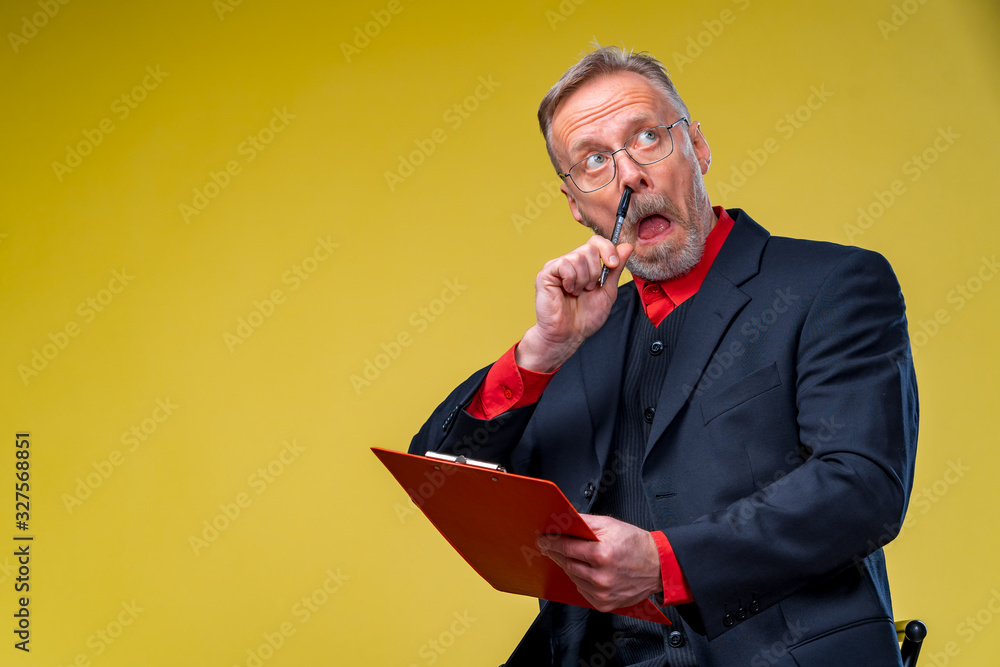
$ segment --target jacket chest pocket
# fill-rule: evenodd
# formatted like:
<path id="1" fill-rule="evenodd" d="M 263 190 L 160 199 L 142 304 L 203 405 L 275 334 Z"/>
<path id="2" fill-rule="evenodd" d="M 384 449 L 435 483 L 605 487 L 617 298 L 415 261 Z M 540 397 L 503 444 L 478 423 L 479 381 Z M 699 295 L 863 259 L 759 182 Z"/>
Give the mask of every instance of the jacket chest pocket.
<path id="1" fill-rule="evenodd" d="M 752 372 L 705 399 L 700 404 L 704 424 L 707 425 L 721 415 L 740 407 L 764 393 L 781 386 L 781 382 L 776 363 Z"/>
<path id="2" fill-rule="evenodd" d="M 703 422 L 716 446 L 727 451 L 737 460 L 745 461 L 752 476 L 754 490 L 760 490 L 793 471 L 803 462 L 797 427 L 797 409 L 791 387 L 783 386 L 777 365 L 773 363 L 768 366 L 755 370 L 702 401 L 701 408 Z"/>

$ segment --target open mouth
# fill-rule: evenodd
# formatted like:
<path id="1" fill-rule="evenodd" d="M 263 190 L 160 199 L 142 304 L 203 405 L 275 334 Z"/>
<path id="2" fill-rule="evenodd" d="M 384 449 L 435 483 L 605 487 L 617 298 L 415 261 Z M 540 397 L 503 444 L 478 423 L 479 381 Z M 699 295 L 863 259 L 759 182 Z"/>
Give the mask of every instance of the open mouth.
<path id="1" fill-rule="evenodd" d="M 672 231 L 674 224 L 671 220 L 659 213 L 654 213 L 641 219 L 636 226 L 637 239 L 645 243 L 654 242 L 667 235 Z"/>

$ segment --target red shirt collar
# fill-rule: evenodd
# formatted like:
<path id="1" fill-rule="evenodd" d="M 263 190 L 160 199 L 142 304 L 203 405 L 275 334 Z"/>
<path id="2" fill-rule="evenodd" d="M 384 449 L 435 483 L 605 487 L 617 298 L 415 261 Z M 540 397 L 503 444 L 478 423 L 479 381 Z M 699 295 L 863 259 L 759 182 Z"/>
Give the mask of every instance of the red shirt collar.
<path id="1" fill-rule="evenodd" d="M 699 262 L 685 275 L 674 279 L 658 282 L 648 282 L 636 276 L 632 276 L 637 287 L 644 312 L 654 325 L 658 326 L 673 309 L 697 293 L 707 274 L 733 226 L 734 222 L 722 206 L 717 206 L 712 208 L 719 220 L 706 238 L 703 255 Z"/>

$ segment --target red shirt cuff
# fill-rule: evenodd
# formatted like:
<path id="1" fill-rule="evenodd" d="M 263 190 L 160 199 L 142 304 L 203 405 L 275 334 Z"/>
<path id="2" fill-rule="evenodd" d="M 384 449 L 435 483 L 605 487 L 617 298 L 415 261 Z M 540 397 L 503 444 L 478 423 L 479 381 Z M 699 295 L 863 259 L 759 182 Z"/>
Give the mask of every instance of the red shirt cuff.
<path id="1" fill-rule="evenodd" d="M 663 605 L 675 605 L 693 602 L 693 597 L 670 544 L 665 535 L 659 531 L 652 531 L 652 535 L 656 544 L 660 561 L 663 586 Z"/>
<path id="2" fill-rule="evenodd" d="M 518 344 L 515 344 L 492 366 L 479 390 L 473 398 L 466 410 L 470 416 L 480 419 L 491 419 L 512 409 L 530 405 L 538 401 L 554 374 L 535 372 L 519 367 L 515 360 L 515 352 Z"/>

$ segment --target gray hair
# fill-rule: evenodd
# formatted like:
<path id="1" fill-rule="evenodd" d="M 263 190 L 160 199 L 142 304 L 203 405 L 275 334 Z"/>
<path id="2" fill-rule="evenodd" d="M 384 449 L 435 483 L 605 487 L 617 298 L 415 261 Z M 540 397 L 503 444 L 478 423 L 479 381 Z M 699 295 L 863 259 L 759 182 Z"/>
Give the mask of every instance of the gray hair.
<path id="1" fill-rule="evenodd" d="M 656 87 L 662 91 L 677 111 L 690 119 L 690 114 L 661 62 L 647 52 L 636 53 L 631 50 L 627 52 L 616 46 L 599 46 L 595 49 L 583 56 L 576 64 L 569 68 L 543 98 L 538 110 L 538 119 L 550 159 L 557 172 L 561 171 L 553 149 L 551 137 L 551 127 L 552 119 L 559 105 L 586 83 L 602 76 L 622 72 L 633 72 L 646 78 Z"/>

